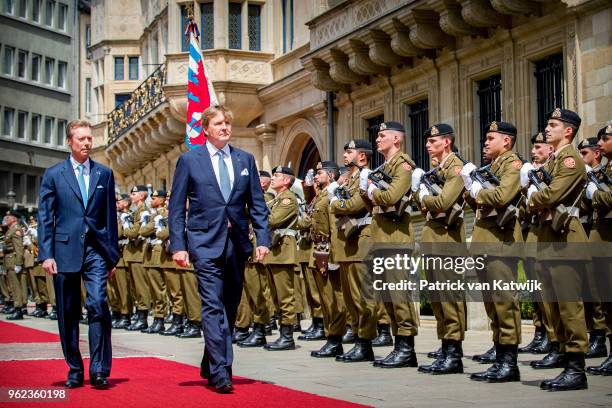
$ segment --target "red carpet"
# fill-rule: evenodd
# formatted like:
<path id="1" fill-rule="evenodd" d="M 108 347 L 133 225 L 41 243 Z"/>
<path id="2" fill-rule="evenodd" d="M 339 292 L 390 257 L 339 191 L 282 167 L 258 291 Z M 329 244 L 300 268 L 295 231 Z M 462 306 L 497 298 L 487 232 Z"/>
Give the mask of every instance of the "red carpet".
<path id="1" fill-rule="evenodd" d="M 60 340 L 59 335 L 35 329 L 33 329 L 16 324 L 2 321 L 0 321 L 0 343 L 31 343 L 54 342 L 59 342 Z"/>
<path id="2" fill-rule="evenodd" d="M 253 380 L 235 377 L 233 382 L 235 389 L 234 393 L 229 395 L 219 395 L 208 387 L 204 387 L 205 381 L 199 378 L 199 368 L 156 358 L 122 358 L 113 360 L 112 374 L 110 380 L 110 388 L 106 390 L 94 390 L 88 385 L 81 388 L 69 390 L 69 400 L 54 403 L 42 402 L 6 405 L 13 407 L 23 406 L 34 407 L 93 407 L 118 406 L 122 408 L 148 407 L 257 407 L 286 408 L 311 407 L 315 408 L 336 407 L 362 407 L 362 405 L 315 395 Z M 60 389 L 64 383 L 68 368 L 63 360 L 39 360 L 37 361 L 18 361 L 0 362 L 0 387 L 50 387 Z"/>

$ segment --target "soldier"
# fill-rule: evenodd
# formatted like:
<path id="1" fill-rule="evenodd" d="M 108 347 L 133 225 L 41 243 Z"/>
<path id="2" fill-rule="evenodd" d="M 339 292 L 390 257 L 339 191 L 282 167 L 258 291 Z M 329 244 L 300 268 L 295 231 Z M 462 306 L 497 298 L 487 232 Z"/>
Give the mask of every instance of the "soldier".
<path id="1" fill-rule="evenodd" d="M 532 317 L 533 323 L 535 327 L 534 337 L 531 342 L 524 347 L 519 347 L 519 353 L 531 353 L 536 354 L 549 353 L 551 350 L 551 342 L 558 343 L 554 334 L 554 327 L 546 318 L 549 313 L 545 313 L 544 308 L 548 306 L 541 301 L 540 293 L 536 293 L 533 304 L 534 310 Z M 531 137 L 532 148 L 531 153 L 531 163 L 536 170 L 547 162 L 554 151 L 551 145 L 546 143 L 546 138 L 542 132 Z M 520 208 L 521 227 L 523 231 L 523 237 L 526 243 L 534 245 L 526 245 L 527 248 L 537 248 L 537 243 L 536 228 L 537 224 L 533 219 L 533 215 L 527 213 L 523 199 Z M 535 253 L 532 253 L 524 258 L 524 268 L 527 279 L 538 279 L 540 264 L 535 262 Z"/>
<path id="2" fill-rule="evenodd" d="M 380 126 L 376 141 L 377 151 L 383 155 L 385 160 L 382 170 L 390 178 L 388 189 L 379 189 L 375 183 L 370 183 L 368 179 L 371 170 L 365 169 L 360 172 L 360 192 L 372 215 L 372 242 L 396 245 L 400 245 L 404 248 L 412 249 L 414 244 L 414 233 L 408 210 L 407 194 L 410 192 L 412 171 L 416 166 L 409 156 L 400 150 L 405 137 L 405 130 L 402 124 L 391 121 L 383 122 Z M 395 336 L 395 343 L 393 351 L 385 358 L 374 362 L 374 367 L 391 368 L 410 366 L 414 367 L 418 366 L 414 344 L 414 337 L 418 332 L 418 316 L 413 302 L 409 297 L 400 301 L 385 301 L 385 307 L 391 320 L 393 332 Z"/>
<path id="3" fill-rule="evenodd" d="M 140 331 L 150 334 L 160 333 L 165 330 L 164 323 L 164 318 L 167 312 L 167 296 L 162 263 L 165 261 L 165 251 L 162 246 L 162 240 L 156 237 L 156 232 L 162 228 L 161 223 L 162 218 L 167 218 L 167 211 L 165 207 L 166 197 L 166 190 L 154 190 L 151 195 L 150 214 L 147 220 L 143 221 L 139 231 L 139 235 L 147 240 L 147 248 L 145 252 L 144 266 L 146 270 L 147 278 L 149 285 L 151 298 L 153 303 L 153 316 L 154 320 L 151 326 Z"/>
<path id="4" fill-rule="evenodd" d="M 419 167 L 412 172 L 412 191 L 416 193 L 418 206 L 426 215 L 426 221 L 422 231 L 421 240 L 427 243 L 465 243 L 465 231 L 463 223 L 463 183 L 460 173 L 464 163 L 453 152 L 455 137 L 453 128 L 447 124 L 442 123 L 433 126 L 426 131 L 424 135 L 429 156 L 439 164 L 427 174 Z M 435 374 L 463 373 L 461 357 L 462 343 L 465 337 L 466 321 L 464 300 L 446 292 L 440 294 L 441 301 L 432 301 L 431 305 L 436 318 L 438 337 L 443 344 L 434 364 L 419 367 L 419 371 Z M 429 281 L 457 280 L 457 275 L 453 270 L 426 270 Z M 436 191 L 421 180 L 430 174 L 437 178 L 433 183 L 437 185 Z M 452 252 L 452 248 L 444 250 Z M 446 252 L 438 255 L 447 255 Z"/>
<path id="5" fill-rule="evenodd" d="M 490 164 L 490 171 L 498 180 L 489 187 L 472 178 L 473 171 L 479 172 L 472 163 L 466 163 L 460 173 L 476 211 L 476 219 L 472 235 L 472 243 L 500 243 L 500 246 L 491 245 L 487 248 L 501 248 L 503 244 L 523 242 L 520 224 L 516 215 L 506 217 L 506 214 L 517 214 L 510 206 L 517 206 L 520 197 L 519 172 L 523 163 L 512 150 L 516 140 L 517 130 L 512 123 L 492 121 L 487 128 L 484 155 Z M 521 340 L 521 324 L 518 292 L 509 290 L 503 293 L 492 291 L 484 300 L 490 305 L 486 308 L 493 333 L 492 339 L 495 345 L 495 363 L 485 371 L 472 374 L 470 378 L 477 381 L 500 382 L 520 381 L 520 372 L 517 364 L 518 346 Z M 518 255 L 514 252 L 508 251 L 499 255 L 488 253 L 485 269 L 480 272 L 480 278 L 488 283 L 498 279 L 504 282 L 515 282 L 518 278 Z"/>
<path id="6" fill-rule="evenodd" d="M 202 308 L 201 299 L 198 290 L 198 280 L 192 263 L 185 268 L 180 267 L 176 267 L 182 271 L 181 276 L 181 286 L 183 290 L 183 296 L 185 304 L 185 311 L 186 317 L 182 329 L 174 335 L 179 338 L 202 338 L 201 330 L 202 324 L 201 306 Z"/>
<path id="7" fill-rule="evenodd" d="M 14 308 L 12 299 L 12 295 L 10 292 L 7 280 L 6 271 L 4 268 L 4 236 L 6 227 L 4 218 L 0 227 L 0 292 L 2 299 L 3 307 L 0 313 L 5 314 L 13 314 Z"/>
<path id="8" fill-rule="evenodd" d="M 31 280 L 32 292 L 36 302 L 36 308 L 32 314 L 35 317 L 44 317 L 48 316 L 47 308 L 49 301 L 46 280 L 46 274 L 41 265 L 35 261 L 38 255 L 37 222 L 35 217 L 31 216 L 28 229 L 24 237 L 24 246 L 26 250 L 24 257 L 24 264 L 29 266 L 29 271 Z"/>
<path id="9" fill-rule="evenodd" d="M 585 357 L 590 358 L 607 357 L 607 352 L 605 343 L 606 339 L 606 328 L 605 317 L 602 305 L 598 293 L 594 292 L 590 294 L 594 301 L 584 302 L 586 323 L 589 334 L 589 346 Z M 578 150 L 585 164 L 587 172 L 594 170 L 596 171 L 605 166 L 602 162 L 602 155 L 599 149 L 597 136 L 582 140 L 578 145 Z M 580 210 L 580 220 L 586 232 L 588 236 L 592 227 L 594 211 L 588 198 L 584 197 L 581 201 Z M 588 272 L 583 280 L 583 290 L 589 290 L 596 287 L 593 278 L 593 274 L 588 264 Z"/>
<path id="10" fill-rule="evenodd" d="M 575 205 L 581 197 L 586 179 L 585 166 L 577 150 L 572 144 L 581 123 L 580 117 L 573 111 L 557 108 L 550 114 L 545 132 L 547 143 L 553 146 L 555 152 L 543 168 L 550 176 L 552 181 L 540 190 L 536 185 L 531 185 L 527 192 L 527 206 L 530 212 L 538 214 L 539 224 L 537 231 L 539 259 L 542 263 L 542 270 L 545 278 L 544 289 L 545 302 L 550 306 L 551 320 L 555 326 L 555 333 L 560 343 L 563 357 L 560 362 L 564 364 L 565 370 L 554 379 L 542 381 L 540 388 L 554 391 L 584 389 L 588 387 L 585 372 L 585 354 L 588 349 L 587 334 L 583 303 L 580 298 L 584 268 L 584 261 L 590 259 L 586 254 L 583 261 L 575 254 L 564 255 L 550 250 L 552 243 L 585 243 L 588 239 L 578 217 L 578 209 Z M 564 301 L 551 302 L 558 294 L 562 283 L 564 287 Z M 530 170 L 526 164 L 520 172 L 523 173 Z M 538 368 L 538 362 L 533 362 L 534 368 Z"/>
<path id="11" fill-rule="evenodd" d="M 590 243 L 612 242 L 612 193 L 610 192 L 612 185 L 607 184 L 608 190 L 607 192 L 601 189 L 594 183 L 590 180 L 586 190 L 586 197 L 590 200 L 595 212 L 593 227 L 589 239 Z M 601 365 L 587 367 L 587 372 L 594 375 L 601 375 L 608 376 L 612 375 L 612 304 L 609 300 L 610 293 L 604 293 L 612 287 L 612 273 L 610 270 L 610 265 L 609 253 L 607 253 L 607 258 L 594 258 L 594 269 L 598 271 L 596 278 L 596 284 L 598 288 L 605 288 L 601 294 L 608 297 L 608 300 L 602 304 L 605 317 L 610 348 L 609 355 Z M 612 125 L 607 125 L 598 132 L 598 144 L 602 155 L 606 157 L 608 161 L 605 171 L 609 179 L 612 178 Z"/>
<path id="12" fill-rule="evenodd" d="M 143 239 L 139 234 L 140 226 L 150 215 L 145 203 L 148 193 L 146 185 L 135 185 L 132 189 L 130 194 L 132 203 L 135 207 L 134 213 L 122 213 L 123 234 L 129 239 L 124 251 L 124 260 L 127 264 L 132 278 L 134 282 L 136 307 L 138 316 L 137 320 L 126 329 L 132 331 L 145 329 L 149 326 L 147 320 L 150 303 L 150 292 L 143 263 L 144 262 L 145 244 Z"/>
<path id="13" fill-rule="evenodd" d="M 130 317 L 132 309 L 132 300 L 130 288 L 130 278 L 128 266 L 124 259 L 127 245 L 130 241 L 125 235 L 123 229 L 124 223 L 120 220 L 129 215 L 129 208 L 131 201 L 129 194 L 120 194 L 116 205 L 117 209 L 118 233 L 118 239 L 120 254 L 120 258 L 116 267 L 116 270 L 111 279 L 109 279 L 109 283 L 113 282 L 114 287 L 117 300 L 117 305 L 119 313 L 119 317 L 112 324 L 112 328 L 122 329 L 126 329 L 131 325 Z"/>
<path id="14" fill-rule="evenodd" d="M 297 232 L 294 228 L 298 217 L 298 203 L 295 194 L 289 190 L 295 179 L 293 172 L 289 167 L 279 166 L 274 169 L 273 176 L 271 180 L 271 186 L 277 194 L 270 204 L 269 226 L 272 231 L 272 244 L 271 251 L 264 260 L 268 268 L 270 287 L 275 305 L 280 314 L 280 337 L 274 342 L 263 347 L 270 351 L 296 349 L 293 337 L 293 326 L 297 321 L 295 306 L 294 285 L 294 279 L 297 247 L 296 240 Z"/>
<path id="15" fill-rule="evenodd" d="M 27 274 L 23 266 L 24 262 L 23 231 L 18 223 L 18 219 L 15 213 L 7 211 L 4 222 L 7 226 L 7 231 L 4 237 L 4 268 L 7 274 L 7 279 L 14 303 L 14 310 L 12 314 L 6 320 L 23 320 L 23 310 L 27 304 Z"/>
<path id="16" fill-rule="evenodd" d="M 340 265 L 340 276 L 343 299 L 347 311 L 350 316 L 351 330 L 355 345 L 351 350 L 336 357 L 336 361 L 349 362 L 374 361 L 372 339 L 376 338 L 376 306 L 369 272 L 367 266 L 363 261 L 371 238 L 371 217 L 359 191 L 359 168 L 367 168 L 372 154 L 371 145 L 367 140 L 352 140 L 344 145 L 343 161 L 349 172 L 338 181 L 337 185 L 332 184 L 328 189 L 330 194 L 331 255 L 333 262 Z"/>

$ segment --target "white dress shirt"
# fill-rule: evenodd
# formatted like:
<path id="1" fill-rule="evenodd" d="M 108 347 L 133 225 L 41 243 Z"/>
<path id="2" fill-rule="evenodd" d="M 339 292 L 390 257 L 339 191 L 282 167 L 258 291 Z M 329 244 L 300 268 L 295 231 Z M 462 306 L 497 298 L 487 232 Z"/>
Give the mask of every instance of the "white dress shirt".
<path id="1" fill-rule="evenodd" d="M 229 144 L 227 144 L 221 149 L 217 149 L 215 146 L 208 142 L 206 142 L 205 145 L 209 152 L 213 168 L 218 185 L 220 186 L 219 163 L 219 157 L 217 154 L 218 151 L 222 151 L 224 161 L 227 167 L 230 181 L 230 187 L 233 188 L 234 182 L 234 172 L 230 150 Z"/>
<path id="2" fill-rule="evenodd" d="M 83 174 L 85 181 L 85 185 L 87 194 L 89 195 L 90 168 L 90 162 L 89 158 L 83 163 L 82 164 L 84 165 Z M 78 166 L 82 163 L 80 163 L 74 159 L 72 155 L 71 154 L 70 159 L 77 182 L 78 185 L 79 173 L 79 171 Z"/>

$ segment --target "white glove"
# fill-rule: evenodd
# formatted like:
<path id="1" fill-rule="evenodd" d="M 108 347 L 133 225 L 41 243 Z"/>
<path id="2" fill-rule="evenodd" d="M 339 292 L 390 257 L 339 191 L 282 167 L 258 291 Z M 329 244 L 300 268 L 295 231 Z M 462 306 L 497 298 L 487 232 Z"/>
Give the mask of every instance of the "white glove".
<path id="1" fill-rule="evenodd" d="M 463 167 L 460 173 L 463 179 L 466 190 L 470 190 L 471 186 L 472 186 L 472 179 L 470 176 L 471 172 L 476 169 L 476 167 L 473 163 L 469 162 L 463 166 Z"/>
<path id="2" fill-rule="evenodd" d="M 475 181 L 475 182 L 472 183 L 470 188 L 469 191 L 471 197 L 475 199 L 477 199 L 476 198 L 478 194 L 483 188 L 480 182 Z"/>
<path id="3" fill-rule="evenodd" d="M 15 265 L 14 267 L 15 273 L 20 273 L 22 269 L 22 266 L 20 265 Z"/>
<path id="4" fill-rule="evenodd" d="M 535 185 L 531 185 L 528 190 L 527 193 L 527 202 L 529 202 L 531 198 L 532 194 L 538 191 L 537 187 Z"/>
<path id="5" fill-rule="evenodd" d="M 360 179 L 359 186 L 361 190 L 366 191 L 368 188 L 368 177 L 372 170 L 368 169 L 364 169 L 360 171 Z"/>
<path id="6" fill-rule="evenodd" d="M 413 192 L 416 192 L 419 188 L 420 182 L 421 184 L 421 179 L 424 173 L 425 173 L 423 169 L 419 168 L 417 168 L 413 170 L 412 177 L 412 183 L 411 188 Z"/>
<path id="7" fill-rule="evenodd" d="M 587 199 L 592 200 L 594 194 L 598 189 L 595 183 L 591 182 L 589 182 L 586 189 L 586 195 Z"/>
<path id="8" fill-rule="evenodd" d="M 140 221 L 141 223 L 145 223 L 145 220 L 147 220 L 149 216 L 150 218 L 150 213 L 147 211 L 143 211 L 140 216 Z"/>
<path id="9" fill-rule="evenodd" d="M 373 183 L 369 185 L 367 189 L 367 193 L 370 200 L 372 200 L 373 196 L 373 192 L 379 188 Z"/>
<path id="10" fill-rule="evenodd" d="M 122 224 L 126 224 L 127 222 L 128 216 L 129 218 L 129 213 L 123 212 L 125 213 L 121 213 L 120 218 L 120 220 Z"/>
<path id="11" fill-rule="evenodd" d="M 586 164 L 585 165 L 585 172 L 588 174 L 591 170 L 592 172 L 592 167 Z"/>
<path id="12" fill-rule="evenodd" d="M 528 172 L 534 169 L 534 166 L 530 163 L 524 163 L 521 168 L 520 171 L 520 184 L 522 188 L 526 187 L 529 183 Z"/>
<path id="13" fill-rule="evenodd" d="M 339 186 L 337 182 L 335 180 L 334 182 L 330 184 L 327 188 L 327 190 L 329 197 L 333 197 L 335 194 L 336 190 L 338 187 Z"/>
<path id="14" fill-rule="evenodd" d="M 425 185 L 426 184 L 421 184 L 421 187 L 419 187 L 419 202 L 423 202 L 423 198 L 431 194 Z"/>
<path id="15" fill-rule="evenodd" d="M 329 204 L 331 206 L 333 202 L 338 200 L 338 198 L 334 195 L 330 197 Z"/>
<path id="16" fill-rule="evenodd" d="M 24 235 L 23 241 L 23 245 L 26 246 L 30 246 L 32 243 L 31 239 L 27 234 L 25 237 Z"/>
<path id="17" fill-rule="evenodd" d="M 158 215 L 155 216 L 154 221 L 156 230 L 160 230 L 162 229 L 161 222 L 162 218 L 163 220 L 163 216 L 158 214 Z"/>

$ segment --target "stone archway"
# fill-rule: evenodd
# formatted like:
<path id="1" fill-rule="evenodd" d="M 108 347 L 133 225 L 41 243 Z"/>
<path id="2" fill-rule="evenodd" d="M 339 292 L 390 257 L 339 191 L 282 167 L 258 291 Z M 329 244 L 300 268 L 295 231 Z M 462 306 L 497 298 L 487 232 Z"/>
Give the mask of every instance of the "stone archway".
<path id="1" fill-rule="evenodd" d="M 279 145 L 280 149 L 279 156 L 280 160 L 278 164 L 286 165 L 290 163 L 292 168 L 296 170 L 296 176 L 302 179 L 309 168 L 315 168 L 317 162 L 320 161 L 320 152 L 323 151 L 323 139 L 320 129 L 312 122 L 302 118 L 298 119 L 285 129 L 282 143 Z"/>

